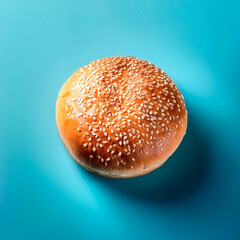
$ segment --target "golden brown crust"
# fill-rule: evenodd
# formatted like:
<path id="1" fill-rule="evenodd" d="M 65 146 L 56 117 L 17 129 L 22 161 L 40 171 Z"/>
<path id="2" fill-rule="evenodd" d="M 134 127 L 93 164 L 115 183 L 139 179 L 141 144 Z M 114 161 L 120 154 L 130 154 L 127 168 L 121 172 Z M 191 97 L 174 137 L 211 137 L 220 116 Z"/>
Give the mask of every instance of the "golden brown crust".
<path id="1" fill-rule="evenodd" d="M 87 169 L 98 174 L 109 177 L 122 178 L 138 176 L 149 172 L 162 165 L 176 149 L 180 143 L 186 131 L 187 125 L 187 113 L 183 97 L 170 77 L 159 68 L 149 62 L 132 57 L 107 57 L 93 62 L 74 73 L 63 86 L 59 94 L 56 105 L 56 117 L 58 129 L 62 140 L 70 153 L 77 162 Z"/>

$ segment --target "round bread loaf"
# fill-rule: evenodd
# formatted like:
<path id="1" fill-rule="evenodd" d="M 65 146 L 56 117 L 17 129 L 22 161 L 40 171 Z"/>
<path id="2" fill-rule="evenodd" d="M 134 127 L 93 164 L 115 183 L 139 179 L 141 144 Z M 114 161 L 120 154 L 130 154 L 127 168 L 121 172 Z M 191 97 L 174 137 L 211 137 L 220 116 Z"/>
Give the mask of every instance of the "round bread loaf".
<path id="1" fill-rule="evenodd" d="M 182 95 L 170 77 L 162 70 L 149 62 L 132 57 L 107 57 L 93 62 L 81 68 L 70 77 L 61 88 L 56 105 L 56 118 L 58 130 L 62 140 L 72 157 L 82 166 L 88 170 L 103 176 L 117 178 L 125 178 L 143 175 L 161 166 L 172 154 L 177 148 L 186 132 L 187 124 L 187 113 L 184 100 Z"/>

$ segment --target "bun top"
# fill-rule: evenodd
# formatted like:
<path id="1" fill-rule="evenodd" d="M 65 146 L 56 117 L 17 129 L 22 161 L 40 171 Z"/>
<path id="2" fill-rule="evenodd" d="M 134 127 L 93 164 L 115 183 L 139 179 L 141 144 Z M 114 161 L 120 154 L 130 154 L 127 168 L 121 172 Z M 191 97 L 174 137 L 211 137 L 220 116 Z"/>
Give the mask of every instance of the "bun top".
<path id="1" fill-rule="evenodd" d="M 81 68 L 71 76 L 61 89 L 57 102 L 56 113 L 59 132 L 62 139 L 73 158 L 86 168 L 99 174 L 112 177 L 128 177 L 141 175 L 154 169 L 162 164 L 174 151 L 181 141 L 185 133 L 187 124 L 187 113 L 183 97 L 171 78 L 162 70 L 149 62 L 132 57 L 110 57 L 98 60 Z"/>

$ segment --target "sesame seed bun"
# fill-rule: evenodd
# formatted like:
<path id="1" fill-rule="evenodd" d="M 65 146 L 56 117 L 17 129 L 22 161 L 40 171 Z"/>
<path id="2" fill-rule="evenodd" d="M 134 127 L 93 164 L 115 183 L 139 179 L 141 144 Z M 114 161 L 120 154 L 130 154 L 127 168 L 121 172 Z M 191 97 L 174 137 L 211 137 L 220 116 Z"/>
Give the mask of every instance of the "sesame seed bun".
<path id="1" fill-rule="evenodd" d="M 72 157 L 83 167 L 90 171 L 106 177 L 119 178 L 125 178 L 143 175 L 161 166 L 172 154 L 181 142 L 187 127 L 187 113 L 184 100 L 182 95 L 170 77 L 162 70 L 149 62 L 132 57 L 108 57 L 93 62 L 81 68 L 70 77 L 61 88 L 56 105 L 56 118 L 58 130 L 62 140 Z"/>

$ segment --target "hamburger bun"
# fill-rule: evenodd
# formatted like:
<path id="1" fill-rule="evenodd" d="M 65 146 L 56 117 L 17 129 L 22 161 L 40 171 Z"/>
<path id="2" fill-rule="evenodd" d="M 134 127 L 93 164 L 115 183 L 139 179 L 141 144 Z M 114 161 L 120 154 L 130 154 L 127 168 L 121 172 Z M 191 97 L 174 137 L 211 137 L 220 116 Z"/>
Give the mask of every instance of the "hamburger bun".
<path id="1" fill-rule="evenodd" d="M 59 93 L 56 104 L 56 120 L 59 133 L 62 140 L 71 155 L 81 166 L 90 171 L 106 177 L 119 178 L 128 178 L 143 175 L 161 166 L 174 152 L 182 140 L 187 128 L 187 112 L 183 96 L 171 78 L 162 70 L 149 62 L 132 57 L 107 57 L 93 62 L 77 70 L 64 84 Z"/>

